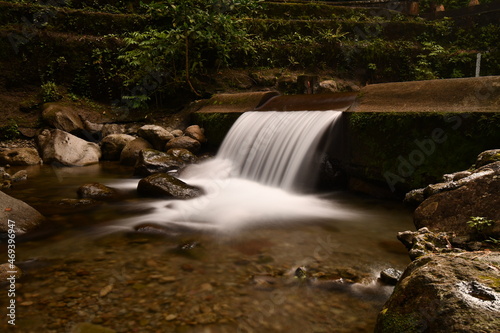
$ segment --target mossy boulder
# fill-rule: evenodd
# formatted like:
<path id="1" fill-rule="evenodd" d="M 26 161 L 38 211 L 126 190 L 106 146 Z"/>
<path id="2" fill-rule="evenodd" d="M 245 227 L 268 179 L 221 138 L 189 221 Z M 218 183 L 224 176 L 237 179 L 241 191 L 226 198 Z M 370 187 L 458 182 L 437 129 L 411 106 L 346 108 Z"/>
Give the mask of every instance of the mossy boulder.
<path id="1" fill-rule="evenodd" d="M 500 325 L 500 252 L 486 253 L 468 252 L 470 253 L 428 255 L 418 259 L 408 266 L 395 288 L 393 293 L 378 316 L 375 333 L 411 332 L 432 332 L 436 333 L 459 332 L 495 332 Z"/>
<path id="2" fill-rule="evenodd" d="M 196 187 L 187 184 L 175 177 L 164 173 L 157 173 L 140 180 L 137 190 L 140 195 L 151 197 L 165 197 L 179 199 L 189 199 L 197 197 L 203 194 L 202 190 Z"/>
<path id="3" fill-rule="evenodd" d="M 134 174 L 141 176 L 147 176 L 156 173 L 166 173 L 172 171 L 177 170 L 185 165 L 185 162 L 179 158 L 171 154 L 152 149 L 145 149 L 140 151 L 137 162 L 135 168 Z"/>

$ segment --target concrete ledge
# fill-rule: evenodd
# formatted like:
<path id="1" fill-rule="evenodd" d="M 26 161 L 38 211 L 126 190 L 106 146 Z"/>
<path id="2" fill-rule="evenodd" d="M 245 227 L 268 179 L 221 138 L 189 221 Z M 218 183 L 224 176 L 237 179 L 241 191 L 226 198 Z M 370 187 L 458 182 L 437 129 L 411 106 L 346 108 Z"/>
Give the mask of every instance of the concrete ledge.
<path id="1" fill-rule="evenodd" d="M 263 92 L 253 92 L 229 94 L 230 93 L 222 94 L 217 94 L 204 103 L 204 104 L 198 113 L 241 113 L 254 110 L 266 102 L 273 97 L 274 97 L 280 94 L 274 91 L 267 91 Z"/>
<path id="2" fill-rule="evenodd" d="M 500 112 L 500 76 L 492 76 L 488 77 L 451 79 L 388 83 L 369 85 L 362 89 L 356 102 L 348 111 L 357 112 Z"/>

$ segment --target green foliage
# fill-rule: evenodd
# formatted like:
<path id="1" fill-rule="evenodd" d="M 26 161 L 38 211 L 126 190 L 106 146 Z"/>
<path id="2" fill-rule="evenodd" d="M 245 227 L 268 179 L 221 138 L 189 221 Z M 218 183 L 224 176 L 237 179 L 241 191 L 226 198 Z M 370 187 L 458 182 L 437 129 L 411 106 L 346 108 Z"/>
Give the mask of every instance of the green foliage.
<path id="1" fill-rule="evenodd" d="M 467 220 L 467 225 L 471 228 L 478 232 L 482 232 L 486 229 L 494 225 L 495 221 L 487 219 L 486 217 L 482 217 L 474 216 L 468 221 Z"/>
<path id="2" fill-rule="evenodd" d="M 16 139 L 20 134 L 19 130 L 18 125 L 14 119 L 9 119 L 9 123 L 5 125 L 0 127 L 0 140 L 7 140 Z"/>
<path id="3" fill-rule="evenodd" d="M 57 85 L 53 82 L 49 81 L 41 85 L 41 89 L 40 94 L 41 98 L 44 103 L 49 102 L 53 102 L 61 99 L 62 97 Z"/>
<path id="4" fill-rule="evenodd" d="M 191 81 L 191 76 L 202 74 L 207 67 L 228 66 L 231 62 L 233 54 L 237 51 L 248 53 L 253 52 L 249 36 L 243 23 L 243 15 L 247 15 L 255 11 L 261 1 L 257 0 L 189 0 L 185 1 L 175 0 L 169 0 L 161 2 L 144 5 L 154 21 L 166 23 L 163 29 L 151 28 L 143 32 L 135 32 L 128 35 L 124 40 L 127 46 L 120 57 L 133 71 L 125 82 L 129 86 L 137 85 L 146 76 L 153 71 L 161 69 L 168 72 L 174 87 L 186 84 L 196 93 Z"/>

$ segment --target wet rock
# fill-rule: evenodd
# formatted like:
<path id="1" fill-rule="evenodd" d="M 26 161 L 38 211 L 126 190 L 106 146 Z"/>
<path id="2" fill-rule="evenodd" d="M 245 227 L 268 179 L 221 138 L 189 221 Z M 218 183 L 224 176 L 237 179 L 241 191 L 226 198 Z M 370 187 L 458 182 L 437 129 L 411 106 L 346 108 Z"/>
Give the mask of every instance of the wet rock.
<path id="1" fill-rule="evenodd" d="M 177 170 L 185 165 L 184 161 L 176 157 L 171 154 L 152 149 L 145 149 L 140 151 L 137 162 L 135 168 L 134 174 L 141 176 L 147 176 L 156 173 L 166 173 L 172 171 Z"/>
<path id="2" fill-rule="evenodd" d="M 9 278 L 13 275 L 17 279 L 21 278 L 23 274 L 21 269 L 15 265 L 13 265 L 9 263 L 5 263 L 0 265 L 0 285 L 1 283 L 5 283 L 9 280 L 6 279 Z"/>
<path id="3" fill-rule="evenodd" d="M 485 151 L 478 155 L 475 165 L 476 168 L 479 168 L 488 164 L 500 161 L 500 149 L 495 149 L 491 150 Z"/>
<path id="4" fill-rule="evenodd" d="M 186 149 L 178 148 L 172 148 L 167 151 L 167 155 L 168 154 L 177 158 L 181 160 L 186 163 L 194 163 L 197 161 L 197 157 L 193 153 Z"/>
<path id="5" fill-rule="evenodd" d="M 102 156 L 101 159 L 103 160 L 116 161 L 120 159 L 121 152 L 126 147 L 127 143 L 133 141 L 135 137 L 125 134 L 112 134 L 107 136 L 102 140 L 101 145 Z"/>
<path id="6" fill-rule="evenodd" d="M 78 111 L 71 108 L 72 107 L 64 106 L 60 103 L 47 103 L 43 105 L 42 118 L 46 123 L 55 128 L 72 134 L 80 136 L 84 131 L 85 127 L 83 123 L 78 114 Z"/>
<path id="7" fill-rule="evenodd" d="M 196 153 L 200 150 L 201 146 L 200 142 L 190 137 L 186 136 L 181 136 L 183 137 L 174 138 L 167 143 L 164 150 L 168 151 L 169 149 L 176 148 L 186 149 L 190 151 L 195 154 Z"/>
<path id="8" fill-rule="evenodd" d="M 27 181 L 28 177 L 28 174 L 26 170 L 21 170 L 15 173 L 15 174 L 11 176 L 11 180 L 13 183 Z"/>
<path id="9" fill-rule="evenodd" d="M 9 227 L 9 219 L 12 227 L 18 235 L 23 234 L 35 228 L 46 219 L 37 211 L 37 210 L 20 200 L 14 198 L 0 191 L 0 232 L 8 233 Z"/>
<path id="10" fill-rule="evenodd" d="M 70 333 L 116 333 L 116 331 L 102 326 L 89 323 L 85 322 L 86 323 L 79 323 L 74 325 L 71 330 Z"/>
<path id="11" fill-rule="evenodd" d="M 8 164 L 12 166 L 22 166 L 37 165 L 43 163 L 39 155 L 37 150 L 33 148 L 16 148 L 0 151 L 0 164 L 4 165 Z"/>
<path id="12" fill-rule="evenodd" d="M 58 206 L 58 208 L 69 209 L 73 209 L 86 208 L 93 207 L 102 203 L 98 201 L 93 199 L 88 198 L 80 199 L 64 198 L 66 199 L 62 199 L 55 201 L 49 203 L 55 206 Z"/>
<path id="13" fill-rule="evenodd" d="M 142 138 L 136 138 L 126 144 L 122 151 L 120 155 L 120 163 L 124 165 L 128 165 L 133 166 L 136 164 L 140 151 L 147 149 L 152 149 L 153 147 L 149 142 Z"/>
<path id="14" fill-rule="evenodd" d="M 380 276 L 380 280 L 384 283 L 390 285 L 396 285 L 396 284 L 402 275 L 403 273 L 402 271 L 394 269 L 395 268 L 389 268 L 382 271 L 381 270 Z"/>
<path id="15" fill-rule="evenodd" d="M 185 131 L 184 132 L 185 135 L 194 139 L 202 143 L 206 142 L 206 138 L 204 134 L 204 130 L 202 129 L 197 125 L 193 125 L 188 127 L 187 127 Z"/>
<path id="16" fill-rule="evenodd" d="M 467 223 L 473 217 L 482 217 L 494 221 L 500 221 L 500 181 L 500 162 L 494 162 L 483 167 L 477 170 L 471 175 L 450 184 L 457 184 L 454 189 L 432 195 L 423 202 L 416 210 L 414 216 L 414 223 L 417 228 L 427 227 L 432 231 L 453 231 L 456 236 L 468 236 L 475 233 Z M 483 237 L 500 237 L 500 223 L 494 223 L 494 225 L 483 232 Z"/>
<path id="17" fill-rule="evenodd" d="M 180 199 L 188 199 L 198 197 L 203 194 L 202 190 L 196 187 L 189 185 L 178 179 L 168 174 L 162 173 L 157 173 L 140 180 L 138 187 L 138 193 L 143 196 L 164 197 L 170 197 Z"/>
<path id="18" fill-rule="evenodd" d="M 145 125 L 140 128 L 137 132 L 138 136 L 143 138 L 152 144 L 153 148 L 157 150 L 163 150 L 166 143 L 170 140 L 174 138 L 174 136 L 164 128 L 160 126 L 154 125 Z"/>
<path id="19" fill-rule="evenodd" d="M 98 183 L 87 184 L 83 185 L 77 189 L 77 193 L 80 198 L 88 199 L 103 200 L 112 200 L 117 198 L 117 191 L 105 185 Z"/>
<path id="20" fill-rule="evenodd" d="M 99 147 L 97 144 L 88 142 L 66 132 L 57 129 L 55 130 L 44 130 L 37 138 L 37 142 L 42 155 L 43 162 L 49 164 L 54 162 L 69 166 L 83 166 L 98 163 L 101 156 L 101 152 Z"/>
<path id="21" fill-rule="evenodd" d="M 143 223 L 134 227 L 134 230 L 141 233 L 152 234 L 167 235 L 171 235 L 173 234 L 172 230 L 164 226 L 152 223 Z"/>
<path id="22" fill-rule="evenodd" d="M 434 332 L 438 333 L 453 332 L 492 332 L 497 331 L 500 324 L 500 270 L 496 268 L 500 263 L 500 254 L 496 252 L 488 253 L 478 252 L 455 254 L 443 254 L 428 256 L 418 259 L 408 266 L 395 288 L 393 293 L 378 316 L 375 332 L 380 333 L 391 332 Z"/>

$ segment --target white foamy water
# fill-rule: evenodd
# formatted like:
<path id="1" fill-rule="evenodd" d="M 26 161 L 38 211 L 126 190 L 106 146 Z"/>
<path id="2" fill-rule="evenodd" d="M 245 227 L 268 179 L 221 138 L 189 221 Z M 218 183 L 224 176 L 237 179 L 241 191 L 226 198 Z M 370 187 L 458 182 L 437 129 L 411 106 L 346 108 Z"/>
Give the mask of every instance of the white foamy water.
<path id="1" fill-rule="evenodd" d="M 298 193 L 294 189 L 299 181 L 306 177 L 315 180 L 313 176 L 319 171 L 314 168 L 318 153 L 316 148 L 323 135 L 339 117 L 342 112 L 330 111 L 303 111 L 299 112 L 247 112 L 240 117 L 226 137 L 216 158 L 200 164 L 190 166 L 183 171 L 180 177 L 186 183 L 202 188 L 206 194 L 198 198 L 187 200 L 161 200 L 150 202 L 148 206 L 155 209 L 151 213 L 121 221 L 121 227 L 129 227 L 143 223 L 153 223 L 169 226 L 180 226 L 202 230 L 221 232 L 232 232 L 246 228 L 262 225 L 282 225 L 300 221 L 305 223 L 324 219 L 333 220 L 337 219 L 344 220 L 359 216 L 330 200 L 324 200 L 317 196 Z"/>

